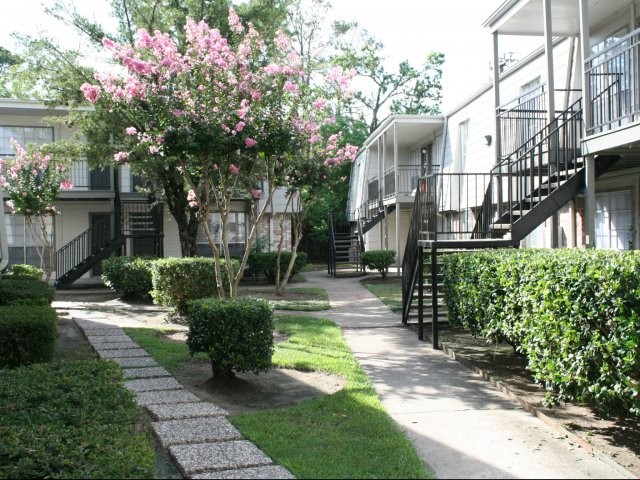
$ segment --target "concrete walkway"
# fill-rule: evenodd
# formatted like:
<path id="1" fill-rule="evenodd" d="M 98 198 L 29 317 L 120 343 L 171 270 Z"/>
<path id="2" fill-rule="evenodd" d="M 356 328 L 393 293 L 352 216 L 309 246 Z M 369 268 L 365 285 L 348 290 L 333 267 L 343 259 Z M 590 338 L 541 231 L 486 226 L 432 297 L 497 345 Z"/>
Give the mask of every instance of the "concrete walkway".
<path id="1" fill-rule="evenodd" d="M 381 301 L 360 284 L 362 277 L 333 279 L 324 272 L 304 273 L 307 280 L 305 285 L 324 288 L 329 294 L 332 310 L 314 313 L 320 317 L 332 319 L 341 326 L 347 342 L 377 391 L 387 411 L 411 440 L 420 457 L 437 478 L 625 478 L 624 473 L 586 452 L 521 407 L 476 374 L 440 351 L 433 350 L 428 343 L 419 341 L 415 333 L 401 326 L 400 315 L 392 313 Z"/>
<path id="2" fill-rule="evenodd" d="M 330 296 L 331 310 L 304 314 L 334 320 L 341 328 L 348 344 L 375 387 L 387 411 L 413 443 L 419 456 L 437 478 L 625 478 L 625 472 L 596 458 L 532 415 L 480 377 L 441 351 L 432 350 L 428 343 L 419 341 L 413 332 L 401 326 L 401 319 L 360 284 L 362 277 L 333 279 L 324 272 L 304 273 L 307 280 L 304 286 L 324 288 Z M 293 478 L 290 472 L 274 464 L 251 443 L 241 439 L 239 433 L 225 418 L 226 413 L 214 405 L 200 401 L 186 390 L 128 337 L 122 331 L 121 326 L 160 326 L 165 314 L 153 308 L 142 308 L 134 320 L 120 308 L 107 308 L 100 312 L 84 310 L 92 304 L 81 305 L 63 300 L 53 303 L 58 309 L 69 311 L 98 353 L 104 358 L 113 358 L 125 368 L 127 387 L 136 392 L 139 403 L 145 406 L 155 420 L 152 427 L 158 439 L 170 453 L 183 474 L 189 478 Z"/>

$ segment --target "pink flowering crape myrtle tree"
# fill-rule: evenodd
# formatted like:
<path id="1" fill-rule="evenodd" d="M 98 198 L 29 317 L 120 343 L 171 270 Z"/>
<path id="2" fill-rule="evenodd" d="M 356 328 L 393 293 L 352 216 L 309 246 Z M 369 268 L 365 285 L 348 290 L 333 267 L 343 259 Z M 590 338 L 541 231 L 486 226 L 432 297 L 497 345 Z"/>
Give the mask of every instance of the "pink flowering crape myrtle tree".
<path id="1" fill-rule="evenodd" d="M 45 273 L 45 281 L 49 281 L 55 268 L 54 248 L 51 227 L 49 220 L 59 213 L 53 204 L 60 190 L 66 190 L 74 187 L 68 179 L 68 161 L 57 156 L 46 152 L 47 146 L 38 147 L 34 145 L 29 145 L 26 150 L 12 139 L 10 144 L 15 152 L 14 157 L 0 159 L 0 186 L 9 198 L 5 203 L 11 208 L 13 213 L 23 215 L 40 261 L 40 267 Z"/>
<path id="2" fill-rule="evenodd" d="M 186 47 L 181 54 L 177 45 L 167 34 L 139 30 L 134 47 L 124 46 L 107 39 L 102 42 L 122 69 L 121 74 L 105 73 L 95 75 L 97 84 L 84 84 L 81 88 L 87 100 L 132 121 L 125 131 L 125 142 L 113 158 L 115 162 L 134 162 L 153 156 L 165 159 L 182 173 L 187 184 L 189 207 L 197 210 L 201 224 L 213 251 L 219 296 L 226 296 L 221 273 L 223 254 L 229 279 L 228 292 L 234 297 L 256 235 L 258 223 L 264 215 L 276 188 L 287 187 L 291 171 L 314 165 L 354 160 L 356 147 L 343 148 L 340 155 L 319 135 L 322 125 L 333 120 L 328 102 L 319 96 L 323 89 L 311 86 L 305 81 L 298 59 L 287 37 L 280 32 L 272 44 L 267 44 L 251 24 L 243 26 L 234 10 L 229 10 L 229 22 L 233 36 L 226 38 L 205 23 L 188 19 L 186 26 Z M 229 213 L 232 199 L 245 198 L 251 205 L 246 248 L 239 271 L 234 273 L 228 246 Z M 220 240 L 216 239 L 208 223 L 209 213 L 219 212 L 221 224 Z M 344 87 L 345 79 L 334 75 L 327 80 L 338 84 L 337 89 Z M 261 184 L 269 186 L 263 191 L 258 191 Z"/>

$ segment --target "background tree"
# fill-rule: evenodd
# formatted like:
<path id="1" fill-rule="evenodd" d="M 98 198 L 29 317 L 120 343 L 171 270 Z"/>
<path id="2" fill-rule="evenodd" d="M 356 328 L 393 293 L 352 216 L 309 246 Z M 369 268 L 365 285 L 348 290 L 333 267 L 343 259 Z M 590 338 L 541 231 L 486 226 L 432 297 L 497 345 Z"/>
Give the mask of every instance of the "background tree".
<path id="1" fill-rule="evenodd" d="M 362 109 L 364 116 L 369 118 L 369 133 L 373 133 L 380 123 L 380 115 L 386 106 L 391 113 L 404 114 L 440 114 L 442 66 L 444 62 L 444 53 L 430 52 L 421 68 L 415 68 L 406 60 L 400 62 L 396 71 L 390 70 L 385 66 L 385 59 L 381 54 L 385 46 L 365 30 L 347 24 L 342 27 L 353 33 L 350 37 L 344 35 L 336 37 L 335 47 L 338 51 L 333 60 L 347 69 L 354 69 L 356 78 L 364 80 L 366 85 L 354 93 L 354 100 Z"/>
<path id="2" fill-rule="evenodd" d="M 133 48 L 105 39 L 104 44 L 116 61 L 126 68 L 126 74 L 101 73 L 95 75 L 99 85 L 85 84 L 81 87 L 86 98 L 100 109 L 130 120 L 131 124 L 124 129 L 123 149 L 115 154 L 115 161 L 145 162 L 150 155 L 179 171 L 190 189 L 187 198 L 203 228 L 214 254 L 219 295 L 225 296 L 220 258 L 224 255 L 230 294 L 234 297 L 256 234 L 257 228 L 276 187 L 288 185 L 291 192 L 314 163 L 339 164 L 345 159 L 353 160 L 356 148 L 349 146 L 339 147 L 339 134 L 331 135 L 325 143 L 319 131 L 323 121 L 332 119 L 326 99 L 315 96 L 316 90 L 305 86 L 298 58 L 284 34 L 278 33 L 271 47 L 249 23 L 246 27 L 231 8 L 228 21 L 236 41 L 230 42 L 204 22 L 186 21 L 187 42 L 184 55 L 170 36 L 157 32 L 153 36 L 144 30 L 139 31 Z M 227 241 L 231 200 L 244 197 L 251 202 L 251 218 L 245 252 L 238 273 L 233 270 Z M 220 239 L 210 229 L 208 219 L 211 212 L 219 213 L 221 226 Z M 343 89 L 346 79 L 337 69 L 328 76 L 338 90 Z M 264 179 L 269 187 L 262 205 L 255 186 Z"/>
<path id="3" fill-rule="evenodd" d="M 55 268 L 54 251 L 52 241 L 52 225 L 48 220 L 58 213 L 53 204 L 60 190 L 74 187 L 68 179 L 69 162 L 65 156 L 59 155 L 60 151 L 56 146 L 45 145 L 40 147 L 35 145 L 28 145 L 26 150 L 12 139 L 12 147 L 15 152 L 14 157 L 0 159 L 0 186 L 9 198 L 6 203 L 14 213 L 24 216 L 26 226 L 32 237 L 40 262 L 40 267 L 45 273 L 47 282 L 50 278 Z"/>

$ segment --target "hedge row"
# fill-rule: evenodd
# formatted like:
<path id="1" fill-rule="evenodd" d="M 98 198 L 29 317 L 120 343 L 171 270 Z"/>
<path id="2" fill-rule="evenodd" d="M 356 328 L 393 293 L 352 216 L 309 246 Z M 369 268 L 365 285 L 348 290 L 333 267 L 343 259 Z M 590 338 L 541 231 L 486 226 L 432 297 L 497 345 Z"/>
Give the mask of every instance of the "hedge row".
<path id="1" fill-rule="evenodd" d="M 136 432 L 136 421 L 138 414 L 133 395 L 122 384 L 122 371 L 115 362 L 94 361 L 56 362 L 0 371 L 0 411 L 4 413 L 0 417 L 0 478 L 154 478 L 154 450 L 147 436 Z"/>
<path id="2" fill-rule="evenodd" d="M 534 377 L 560 400 L 583 401 L 591 403 L 603 413 L 620 413 L 640 416 L 640 252 L 621 252 L 567 249 L 547 250 L 527 249 L 506 251 L 486 251 L 445 256 L 443 268 L 445 300 L 451 321 L 463 325 L 476 335 L 495 340 L 506 340 L 527 356 L 528 366 Z"/>
<path id="3" fill-rule="evenodd" d="M 57 334 L 57 315 L 50 305 L 53 300 L 55 292 L 51 287 L 40 280 L 41 270 L 35 268 L 20 268 L 26 266 L 14 265 L 9 275 L 3 275 L 0 279 L 0 368 L 13 368 L 34 363 L 49 361 L 53 356 Z"/>
<path id="4" fill-rule="evenodd" d="M 248 259 L 248 266 L 252 275 L 261 276 L 265 276 L 269 283 L 275 283 L 278 269 L 278 252 L 252 252 Z M 308 257 L 305 252 L 297 252 L 296 258 L 294 262 L 294 266 L 291 273 L 292 276 L 299 272 L 307 263 Z M 292 252 L 280 252 L 280 278 L 283 278 L 291 260 Z"/>

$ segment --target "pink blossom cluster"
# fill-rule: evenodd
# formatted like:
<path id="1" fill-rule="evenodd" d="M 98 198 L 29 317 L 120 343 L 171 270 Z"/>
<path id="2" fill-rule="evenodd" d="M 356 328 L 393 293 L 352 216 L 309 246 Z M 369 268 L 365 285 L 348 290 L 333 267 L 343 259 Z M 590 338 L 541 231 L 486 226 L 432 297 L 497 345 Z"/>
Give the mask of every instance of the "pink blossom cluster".
<path id="1" fill-rule="evenodd" d="M 28 151 L 11 138 L 11 145 L 15 153 L 14 157 L 0 160 L 0 186 L 10 198 L 6 203 L 15 212 L 27 215 L 44 215 L 57 213 L 52 204 L 60 190 L 67 190 L 73 188 L 73 184 L 67 177 L 67 168 L 64 163 L 54 161 L 51 155 L 42 154 L 40 147 L 32 147 Z"/>

